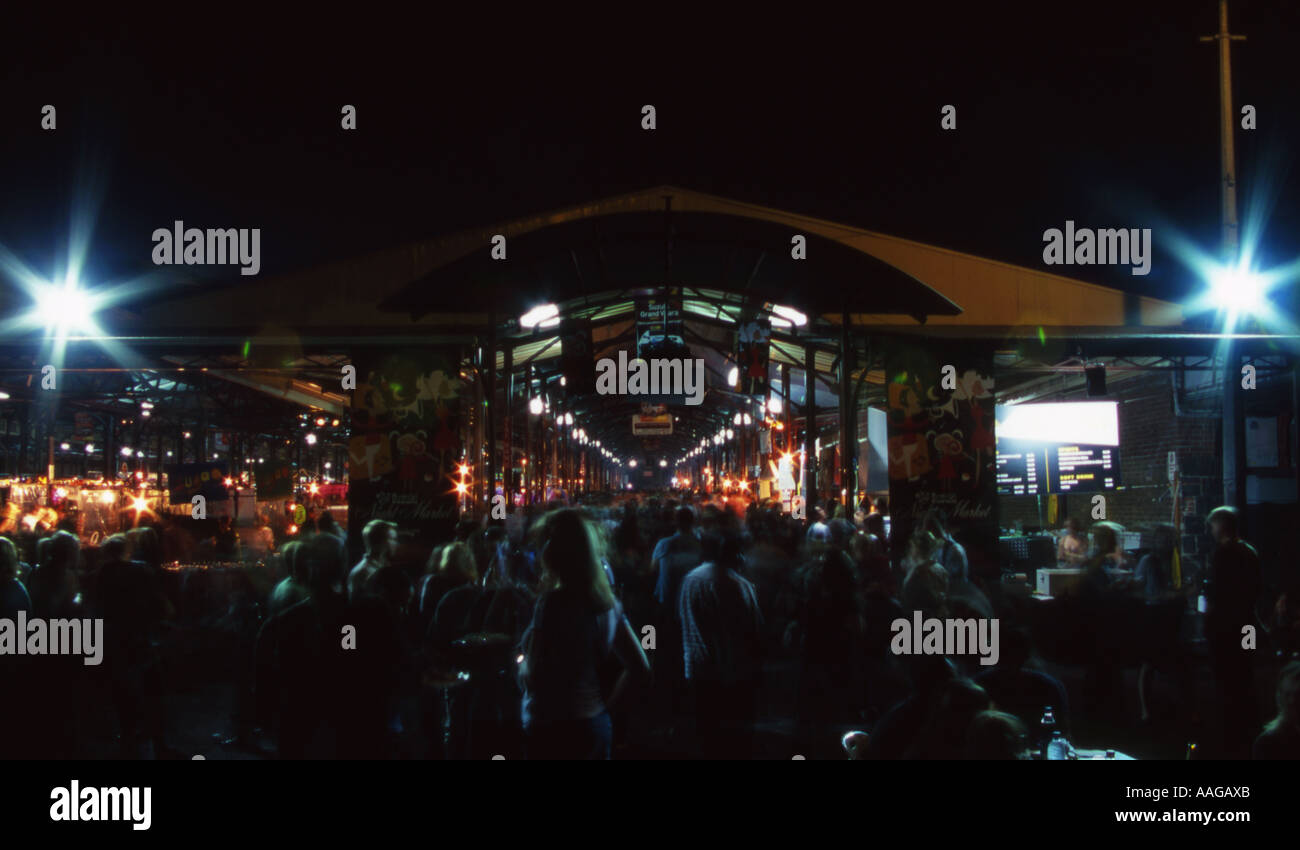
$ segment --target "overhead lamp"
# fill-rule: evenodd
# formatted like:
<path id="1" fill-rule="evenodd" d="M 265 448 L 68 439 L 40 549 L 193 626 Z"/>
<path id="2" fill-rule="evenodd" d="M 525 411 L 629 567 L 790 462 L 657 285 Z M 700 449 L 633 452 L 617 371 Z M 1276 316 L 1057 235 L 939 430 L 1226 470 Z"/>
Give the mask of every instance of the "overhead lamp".
<path id="1" fill-rule="evenodd" d="M 806 315 L 799 311 L 791 307 L 782 305 L 774 305 L 772 308 L 772 313 L 796 326 L 801 327 L 806 325 L 808 320 Z"/>
<path id="2" fill-rule="evenodd" d="M 547 303 L 534 308 L 522 315 L 519 320 L 521 327 L 528 329 L 551 326 L 547 323 L 558 324 L 559 307 L 553 303 Z"/>

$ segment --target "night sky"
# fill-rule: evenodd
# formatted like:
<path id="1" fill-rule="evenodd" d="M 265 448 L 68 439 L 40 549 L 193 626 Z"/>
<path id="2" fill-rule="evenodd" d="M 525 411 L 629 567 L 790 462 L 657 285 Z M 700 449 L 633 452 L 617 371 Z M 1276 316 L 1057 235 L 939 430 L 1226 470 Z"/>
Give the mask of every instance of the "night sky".
<path id="1" fill-rule="evenodd" d="M 1212 251 L 1219 241 L 1217 48 L 1196 40 L 1218 28 L 1215 1 L 1130 3 L 909 5 L 905 12 L 857 12 L 850 18 L 752 6 L 722 21 L 660 7 L 608 7 L 588 12 L 547 7 L 544 19 L 388 16 L 363 23 L 319 23 L 222 12 L 203 25 L 186 17 L 142 25 L 83 19 L 11 23 L 0 65 L 0 241 L 38 270 L 50 270 L 66 245 L 71 209 L 99 195 L 97 229 L 86 274 L 91 284 L 150 272 L 151 231 L 181 218 L 190 227 L 262 227 L 262 275 L 269 276 L 445 233 L 664 183 L 803 213 L 1040 269 L 1044 230 L 1073 219 L 1079 227 L 1152 227 L 1158 251 L 1149 277 L 1133 277 L 1126 268 L 1058 267 L 1059 273 L 1161 297 L 1183 297 L 1197 283 L 1159 248 L 1171 227 Z M 1237 132 L 1242 222 L 1253 205 L 1271 205 L 1259 253 L 1265 265 L 1296 257 L 1300 217 L 1300 3 L 1233 0 L 1229 23 L 1249 40 L 1234 46 L 1234 102 L 1258 109 L 1258 130 Z M 944 133 L 938 124 L 944 103 L 958 107 L 958 129 Z M 358 131 L 339 129 L 341 105 L 358 107 Z M 40 107 L 58 106 L 58 131 L 40 130 Z M 644 103 L 658 108 L 658 130 L 639 128 Z M 219 270 L 219 283 L 241 280 L 234 268 Z M 195 270 L 177 266 L 173 287 Z"/>

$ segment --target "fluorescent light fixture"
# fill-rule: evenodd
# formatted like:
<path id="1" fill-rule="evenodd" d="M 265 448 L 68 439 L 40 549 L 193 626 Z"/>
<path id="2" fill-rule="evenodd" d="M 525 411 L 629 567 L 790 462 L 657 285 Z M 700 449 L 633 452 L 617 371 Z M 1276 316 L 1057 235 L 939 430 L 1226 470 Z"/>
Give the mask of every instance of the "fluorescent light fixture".
<path id="1" fill-rule="evenodd" d="M 780 305 L 774 305 L 772 308 L 772 313 L 792 324 L 801 327 L 807 324 L 807 316 L 791 307 Z"/>
<path id="2" fill-rule="evenodd" d="M 559 311 L 558 307 L 554 302 L 536 307 L 522 315 L 519 320 L 521 327 L 529 329 L 539 327 L 549 327 L 559 323 L 558 317 Z"/>
<path id="3" fill-rule="evenodd" d="M 737 387 L 739 380 L 739 372 L 738 367 L 732 366 L 727 374 L 727 382 L 730 387 Z"/>
<path id="4" fill-rule="evenodd" d="M 1119 446 L 1118 401 L 1095 402 L 1032 403 L 1019 405 L 996 405 L 996 436 L 1001 439 L 1013 439 L 1062 444 L 1073 444 Z"/>

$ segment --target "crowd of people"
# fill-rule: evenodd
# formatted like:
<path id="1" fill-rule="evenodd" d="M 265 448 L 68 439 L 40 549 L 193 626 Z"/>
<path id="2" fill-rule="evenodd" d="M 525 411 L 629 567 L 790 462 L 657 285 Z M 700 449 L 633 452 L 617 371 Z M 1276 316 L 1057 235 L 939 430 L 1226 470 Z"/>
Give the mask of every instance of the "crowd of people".
<path id="1" fill-rule="evenodd" d="M 80 659 L 0 657 L 1 672 L 23 698 L 0 701 L 0 728 L 32 733 L 0 735 L 5 756 L 81 756 L 73 715 L 91 688 L 109 696 L 123 757 L 174 756 L 168 742 L 169 643 L 188 614 L 234 637 L 221 645 L 233 693 L 231 744 L 285 758 L 600 759 L 618 756 L 750 759 L 782 750 L 814 758 L 1022 758 L 1034 751 L 1045 712 L 1068 737 L 1106 712 L 1123 714 L 1122 668 L 1137 667 L 1138 725 L 1153 723 L 1151 694 L 1163 672 L 1178 686 L 1183 720 L 1213 714 L 1225 730 L 1220 756 L 1300 757 L 1300 662 L 1284 663 L 1277 675 L 1276 715 L 1263 723 L 1254 695 L 1255 654 L 1242 647 L 1242 626 L 1257 623 L 1264 590 L 1258 554 L 1239 537 L 1235 511 L 1221 507 L 1208 518 L 1215 546 L 1202 576 L 1184 576 L 1175 534 L 1160 528 L 1139 563 L 1129 564 L 1112 527 L 1098 523 L 1086 538 L 1076 522 L 1061 541 L 1060 560 L 1086 569 L 1079 593 L 1053 610 L 1048 628 L 955 538 L 939 510 L 917 518 L 903 552 L 891 552 L 881 506 L 822 504 L 804 521 L 757 501 L 669 493 L 598 504 L 521 509 L 504 522 L 460 521 L 453 538 L 426 549 L 391 522 L 371 520 L 360 534 L 360 559 L 349 558 L 347 534 L 326 516 L 288 537 L 253 540 L 275 569 L 272 582 L 237 581 L 217 605 L 166 576 L 164 552 L 181 530 L 168 523 L 112 537 L 91 550 L 65 529 L 14 542 L 0 537 L 0 618 L 100 617 L 105 623 L 104 669 L 82 667 Z M 891 624 L 917 610 L 926 618 L 999 618 L 1001 645 L 996 666 L 983 666 L 975 655 L 894 655 Z M 1038 658 L 1055 642 L 1075 650 L 1065 661 L 1087 669 L 1082 702 L 1073 706 L 1066 686 Z M 1181 630 L 1193 587 L 1207 598 L 1203 663 Z M 1284 656 L 1294 613 L 1281 593 L 1269 634 Z M 1198 663 L 1212 673 L 1218 700 L 1198 705 L 1192 684 Z M 239 546 L 227 524 L 203 543 L 223 551 Z M 1111 627 L 1119 615 L 1132 627 Z"/>

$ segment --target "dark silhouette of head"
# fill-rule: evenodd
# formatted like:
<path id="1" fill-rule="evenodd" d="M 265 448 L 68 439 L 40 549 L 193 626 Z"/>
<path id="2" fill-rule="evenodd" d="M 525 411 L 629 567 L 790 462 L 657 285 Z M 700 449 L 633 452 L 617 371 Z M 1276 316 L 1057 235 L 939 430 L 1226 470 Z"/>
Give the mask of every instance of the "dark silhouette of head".
<path id="1" fill-rule="evenodd" d="M 965 758 L 975 760 L 1015 760 L 1020 758 L 1026 747 L 1027 732 L 1023 723 L 1014 715 L 994 710 L 985 710 L 976 715 L 970 724 L 966 737 Z"/>
<path id="2" fill-rule="evenodd" d="M 1206 518 L 1212 535 L 1217 542 L 1229 542 L 1238 539 L 1240 526 L 1238 512 L 1235 507 L 1227 506 L 1221 506 L 1212 510 Z"/>
<path id="3" fill-rule="evenodd" d="M 337 538 L 330 535 L 316 534 L 301 542 L 297 554 L 298 570 L 309 575 L 314 599 L 319 594 L 331 592 L 336 593 L 340 592 L 347 570 L 342 544 Z"/>
<path id="4" fill-rule="evenodd" d="M 387 562 L 392 556 L 396 549 L 397 541 L 397 527 L 394 523 L 383 520 L 371 520 L 364 528 L 362 533 L 368 559 Z"/>
<path id="5" fill-rule="evenodd" d="M 543 534 L 542 562 L 545 569 L 557 578 L 561 589 L 587 599 L 596 611 L 605 611 L 612 607 L 615 600 L 601 561 L 601 549 L 595 530 L 578 510 L 566 508 L 555 513 L 549 518 Z"/>

